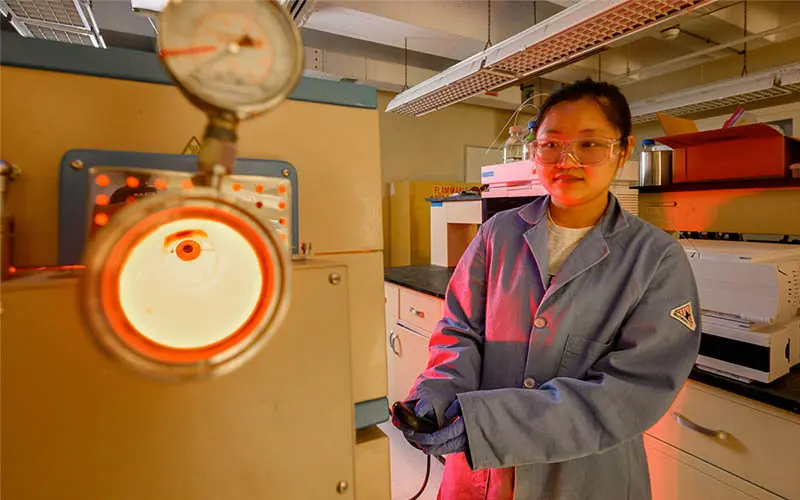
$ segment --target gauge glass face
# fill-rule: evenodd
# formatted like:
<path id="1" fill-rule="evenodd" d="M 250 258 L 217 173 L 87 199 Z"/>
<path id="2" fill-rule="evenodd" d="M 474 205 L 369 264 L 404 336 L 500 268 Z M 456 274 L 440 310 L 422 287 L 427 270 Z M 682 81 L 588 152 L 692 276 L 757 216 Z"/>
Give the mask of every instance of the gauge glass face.
<path id="1" fill-rule="evenodd" d="M 173 0 L 162 14 L 159 53 L 170 72 L 191 95 L 214 107 L 243 114 L 260 112 L 270 107 L 287 95 L 299 77 L 302 66 L 299 60 L 301 56 L 301 45 L 292 20 L 283 12 L 281 7 L 267 0 L 211 0 Z"/>

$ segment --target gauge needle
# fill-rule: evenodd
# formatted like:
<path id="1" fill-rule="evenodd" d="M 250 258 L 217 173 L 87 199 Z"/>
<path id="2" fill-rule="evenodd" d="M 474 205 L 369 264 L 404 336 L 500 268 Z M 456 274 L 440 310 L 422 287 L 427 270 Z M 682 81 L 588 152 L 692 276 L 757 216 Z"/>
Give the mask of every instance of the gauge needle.
<path id="1" fill-rule="evenodd" d="M 197 46 L 162 49 L 159 53 L 161 58 L 176 56 L 191 55 L 196 55 L 217 52 L 223 47 L 211 45 Z M 262 40 L 255 40 L 248 35 L 244 35 L 234 42 L 229 43 L 226 47 L 228 52 L 233 53 L 238 53 L 239 49 L 243 47 L 247 47 L 260 48 L 262 44 Z"/>
<path id="2" fill-rule="evenodd" d="M 212 45 L 204 46 L 183 47 L 164 49 L 160 50 L 159 56 L 163 58 L 167 57 L 187 55 L 196 55 L 220 51 L 220 47 Z"/>

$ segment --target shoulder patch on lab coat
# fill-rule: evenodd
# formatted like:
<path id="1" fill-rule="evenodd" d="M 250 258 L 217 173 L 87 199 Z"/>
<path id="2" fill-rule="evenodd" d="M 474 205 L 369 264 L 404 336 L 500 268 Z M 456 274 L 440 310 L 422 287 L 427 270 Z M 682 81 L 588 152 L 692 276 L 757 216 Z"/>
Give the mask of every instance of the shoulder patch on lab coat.
<path id="1" fill-rule="evenodd" d="M 675 308 L 670 311 L 670 316 L 678 321 L 688 328 L 693 332 L 696 332 L 697 325 L 692 306 L 690 301 L 684 304 Z"/>

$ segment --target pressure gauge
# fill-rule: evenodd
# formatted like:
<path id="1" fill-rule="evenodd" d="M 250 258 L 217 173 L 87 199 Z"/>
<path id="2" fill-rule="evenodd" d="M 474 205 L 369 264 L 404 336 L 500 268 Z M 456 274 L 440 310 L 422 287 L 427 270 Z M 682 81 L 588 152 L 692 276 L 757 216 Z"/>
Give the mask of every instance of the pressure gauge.
<path id="1" fill-rule="evenodd" d="M 233 113 L 240 119 L 250 118 L 265 112 L 281 102 L 291 93 L 301 74 L 303 66 L 303 47 L 299 32 L 293 20 L 277 2 L 270 0 L 171 0 L 159 17 L 159 54 L 166 68 L 192 102 L 205 111 L 225 111 Z"/>

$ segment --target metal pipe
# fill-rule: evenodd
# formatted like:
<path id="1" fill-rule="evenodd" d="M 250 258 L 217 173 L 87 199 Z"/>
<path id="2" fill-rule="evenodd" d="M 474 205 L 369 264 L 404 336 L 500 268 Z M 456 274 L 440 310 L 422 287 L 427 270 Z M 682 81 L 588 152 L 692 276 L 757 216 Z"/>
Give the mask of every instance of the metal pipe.
<path id="1" fill-rule="evenodd" d="M 663 70 L 649 76 L 657 76 L 669 72 L 666 68 L 678 63 L 720 51 L 728 48 L 732 46 L 745 43 L 783 32 L 791 29 L 800 28 L 800 21 L 796 22 L 774 28 L 713 47 L 678 57 L 668 61 L 651 66 L 638 69 L 612 79 L 610 83 L 617 83 L 627 79 L 632 75 L 643 73 L 650 73 L 660 68 Z M 700 61 L 684 67 L 690 67 L 701 63 Z"/>
<path id="2" fill-rule="evenodd" d="M 219 189 L 222 177 L 233 173 L 237 152 L 237 135 L 238 119 L 231 113 L 223 112 L 209 113 L 209 119 L 202 142 L 202 147 L 198 161 L 199 171 L 193 180 L 195 184 Z"/>

